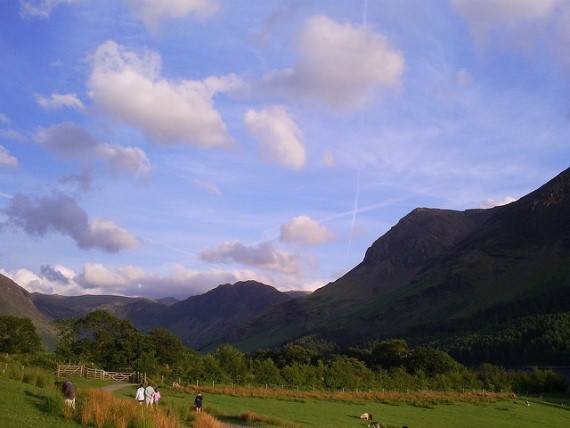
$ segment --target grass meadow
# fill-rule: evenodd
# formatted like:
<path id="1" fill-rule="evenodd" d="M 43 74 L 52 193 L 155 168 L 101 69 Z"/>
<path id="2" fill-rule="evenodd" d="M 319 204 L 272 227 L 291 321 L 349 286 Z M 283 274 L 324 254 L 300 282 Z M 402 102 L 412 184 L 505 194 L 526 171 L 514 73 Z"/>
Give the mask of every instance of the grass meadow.
<path id="1" fill-rule="evenodd" d="M 405 425 L 411 428 L 432 428 L 459 427 L 466 428 L 501 427 L 510 428 L 557 427 L 570 426 L 570 408 L 560 404 L 568 397 L 557 397 L 558 401 L 526 397 L 513 397 L 509 394 L 420 392 L 416 393 L 317 393 L 290 391 L 274 391 L 262 389 L 233 388 L 204 388 L 199 390 L 204 394 L 204 411 L 219 421 L 232 426 L 239 425 L 261 428 L 283 427 L 288 428 L 301 428 L 310 427 L 327 428 L 366 427 L 369 423 L 358 418 L 363 412 L 370 412 L 383 428 L 400 428 Z M 173 390 L 163 386 L 162 391 L 163 401 L 161 405 L 173 408 L 175 412 L 185 415 L 182 419 L 184 423 L 200 428 L 216 428 L 224 425 L 204 425 L 193 419 L 191 405 L 198 390 L 192 387 Z M 134 395 L 134 387 L 130 390 L 121 390 L 116 393 L 131 400 Z"/>
<path id="2" fill-rule="evenodd" d="M 328 393 L 221 387 L 199 389 L 204 395 L 204 414 L 198 415 L 192 409 L 193 398 L 198 391 L 195 387 L 176 389 L 161 385 L 162 398 L 158 408 L 150 410 L 134 401 L 135 385 L 128 385 L 113 392 L 106 391 L 111 382 L 73 378 L 78 387 L 77 411 L 73 412 L 64 406 L 62 398 L 53 386 L 54 377 L 51 373 L 37 369 L 26 369 L 0 374 L 0 427 L 50 428 L 55 427 L 140 428 L 176 428 L 183 427 L 206 428 L 222 428 L 240 426 L 263 428 L 301 428 L 310 427 L 327 428 L 366 427 L 369 422 L 358 419 L 361 413 L 370 412 L 383 428 L 400 428 L 405 425 L 411 428 L 449 427 L 476 428 L 521 428 L 547 427 L 557 428 L 570 426 L 570 407 L 561 405 L 564 400 L 570 401 L 569 396 L 544 399 L 533 397 L 513 397 L 508 394 L 422 392 L 408 393 Z"/>

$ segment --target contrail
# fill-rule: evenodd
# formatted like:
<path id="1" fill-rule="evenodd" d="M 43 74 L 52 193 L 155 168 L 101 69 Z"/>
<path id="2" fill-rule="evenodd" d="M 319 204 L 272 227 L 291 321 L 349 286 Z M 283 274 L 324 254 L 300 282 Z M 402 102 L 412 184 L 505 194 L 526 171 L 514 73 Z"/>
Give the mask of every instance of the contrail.
<path id="1" fill-rule="evenodd" d="M 355 198 L 354 203 L 354 207 L 352 212 L 351 225 L 349 234 L 349 238 L 347 250 L 345 256 L 345 265 L 346 265 L 349 253 L 350 253 L 351 245 L 356 217 L 358 210 L 360 190 L 360 174 L 358 171 L 357 176 L 357 182 Z"/>

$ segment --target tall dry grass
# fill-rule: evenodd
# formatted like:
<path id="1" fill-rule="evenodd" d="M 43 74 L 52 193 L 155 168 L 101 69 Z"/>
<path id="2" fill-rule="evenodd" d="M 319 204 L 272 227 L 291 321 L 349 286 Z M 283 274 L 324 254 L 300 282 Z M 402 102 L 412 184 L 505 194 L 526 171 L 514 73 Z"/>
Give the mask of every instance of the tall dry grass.
<path id="1" fill-rule="evenodd" d="M 82 425 L 89 425 L 98 428 L 181 428 L 182 426 L 176 417 L 168 414 L 159 407 L 154 407 L 148 408 L 133 401 L 122 399 L 114 396 L 108 392 L 97 389 L 89 389 L 85 391 L 85 395 L 79 410 Z"/>
<path id="2" fill-rule="evenodd" d="M 385 392 L 381 391 L 351 392 L 308 391 L 298 390 L 254 388 L 234 386 L 198 387 L 191 385 L 179 388 L 180 391 L 192 394 L 199 392 L 208 392 L 240 397 L 270 398 L 303 402 L 307 399 L 315 399 L 344 401 L 367 400 L 379 401 L 385 403 L 398 403 L 409 404 L 421 407 L 427 407 L 437 404 L 449 404 L 461 402 L 466 403 L 488 403 L 509 398 L 512 393 L 496 393 L 484 391 L 467 391 L 463 392 L 423 390 L 404 392 Z"/>
<path id="3" fill-rule="evenodd" d="M 194 419 L 193 426 L 195 428 L 224 428 L 227 426 L 221 422 L 214 417 L 206 413 L 202 412 L 203 413 L 197 413 Z"/>

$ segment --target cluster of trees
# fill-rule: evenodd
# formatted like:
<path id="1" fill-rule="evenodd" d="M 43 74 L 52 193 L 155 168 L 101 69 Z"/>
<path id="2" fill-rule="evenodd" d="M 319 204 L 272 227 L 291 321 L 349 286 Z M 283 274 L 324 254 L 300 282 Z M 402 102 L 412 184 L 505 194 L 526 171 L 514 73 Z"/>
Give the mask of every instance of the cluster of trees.
<path id="1" fill-rule="evenodd" d="M 538 387 L 541 392 L 566 390 L 566 383 L 563 377 L 552 371 L 509 372 L 488 364 L 476 370 L 467 369 L 447 353 L 438 349 L 426 347 L 411 348 L 405 340 L 388 340 L 375 343 L 366 348 L 351 348 L 342 354 L 322 354 L 307 347 L 296 344 L 276 350 L 259 350 L 253 353 L 244 353 L 230 345 L 223 345 L 205 355 L 187 348 L 176 335 L 162 328 L 152 329 L 143 334 L 127 320 L 121 320 L 104 311 L 96 311 L 82 318 L 55 321 L 60 337 L 55 353 L 59 361 L 92 363 L 107 370 L 133 370 L 186 383 L 205 383 L 242 384 L 334 390 L 342 389 L 357 390 L 377 389 L 396 390 L 432 389 L 446 390 L 474 389 L 530 391 Z"/>
<path id="2" fill-rule="evenodd" d="M 12 354 L 17 353 L 32 353 L 40 351 L 42 348 L 40 339 L 32 322 L 29 318 L 21 318 L 3 314 L 0 318 L 0 352 Z"/>
<path id="3" fill-rule="evenodd" d="M 189 383 L 259 385 L 308 389 L 337 390 L 411 390 L 426 389 L 447 390 L 486 389 L 491 391 L 546 392 L 564 392 L 567 386 L 564 378 L 553 370 L 508 371 L 496 366 L 486 364 L 474 369 L 468 369 L 442 350 L 428 347 L 410 347 L 405 340 L 387 340 L 374 343 L 365 348 L 351 348 L 342 354 L 320 353 L 310 347 L 294 344 L 275 350 L 259 350 L 253 353 L 244 353 L 229 344 L 223 345 L 205 355 L 188 349 L 176 335 L 162 328 L 156 328 L 143 333 L 134 327 L 130 321 L 119 319 L 105 311 L 95 311 L 83 317 L 55 321 L 59 339 L 55 354 L 57 361 L 90 364 L 111 371 L 123 370 L 144 372 L 148 375 Z M 24 318 L 0 317 L 0 351 L 10 353 L 37 352 L 40 348 L 40 341 L 30 320 Z"/>
<path id="4" fill-rule="evenodd" d="M 496 364 L 509 365 L 523 365 L 532 362 L 547 362 L 551 365 L 566 365 L 570 359 L 570 312 L 563 313 L 539 315 L 511 320 L 495 325 L 491 325 L 484 329 L 458 337 L 439 344 L 457 359 L 467 364 L 472 364 L 478 361 L 491 361 Z"/>

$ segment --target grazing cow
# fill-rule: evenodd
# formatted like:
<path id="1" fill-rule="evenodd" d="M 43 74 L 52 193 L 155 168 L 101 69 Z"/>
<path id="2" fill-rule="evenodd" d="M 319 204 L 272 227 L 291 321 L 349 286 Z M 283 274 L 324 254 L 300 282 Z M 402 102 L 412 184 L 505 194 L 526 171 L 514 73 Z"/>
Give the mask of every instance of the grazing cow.
<path id="1" fill-rule="evenodd" d="M 381 428 L 381 426 L 379 422 L 372 422 L 367 426 L 370 428 Z"/>
<path id="2" fill-rule="evenodd" d="M 360 417 L 361 420 L 371 420 L 373 417 L 371 413 L 363 413 Z"/>

